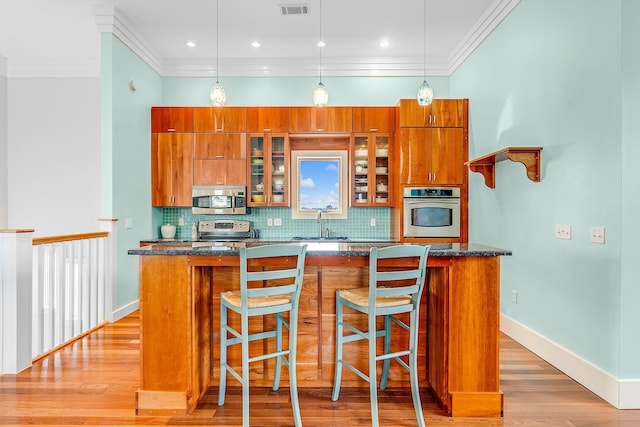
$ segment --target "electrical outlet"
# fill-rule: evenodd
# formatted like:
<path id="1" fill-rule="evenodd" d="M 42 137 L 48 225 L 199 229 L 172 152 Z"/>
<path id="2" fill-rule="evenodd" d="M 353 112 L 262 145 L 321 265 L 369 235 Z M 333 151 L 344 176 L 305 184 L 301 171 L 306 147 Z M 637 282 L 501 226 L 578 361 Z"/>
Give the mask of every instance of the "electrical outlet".
<path id="1" fill-rule="evenodd" d="M 133 227 L 133 222 L 132 218 L 126 218 L 125 221 L 125 229 L 132 229 Z"/>
<path id="2" fill-rule="evenodd" d="M 273 220 L 272 218 L 268 218 L 267 221 L 267 226 L 271 227 L 272 225 L 273 227 Z"/>
<path id="3" fill-rule="evenodd" d="M 555 237 L 558 239 L 563 239 L 570 240 L 571 238 L 571 225 L 567 225 L 557 224 L 555 227 Z"/>
<path id="4" fill-rule="evenodd" d="M 590 229 L 590 241 L 593 243 L 604 244 L 605 242 L 605 228 L 601 226 L 592 226 Z"/>
<path id="5" fill-rule="evenodd" d="M 274 218 L 273 223 L 274 226 L 282 226 L 282 218 Z"/>
<path id="6" fill-rule="evenodd" d="M 512 295 L 511 299 L 512 303 L 517 304 L 518 302 L 518 291 L 516 290 L 512 290 Z"/>
<path id="7" fill-rule="evenodd" d="M 370 221 L 370 225 L 371 227 L 375 227 L 376 225 L 376 218 L 371 218 Z"/>
<path id="8" fill-rule="evenodd" d="M 179 217 L 178 224 L 180 226 L 184 226 L 184 217 Z"/>

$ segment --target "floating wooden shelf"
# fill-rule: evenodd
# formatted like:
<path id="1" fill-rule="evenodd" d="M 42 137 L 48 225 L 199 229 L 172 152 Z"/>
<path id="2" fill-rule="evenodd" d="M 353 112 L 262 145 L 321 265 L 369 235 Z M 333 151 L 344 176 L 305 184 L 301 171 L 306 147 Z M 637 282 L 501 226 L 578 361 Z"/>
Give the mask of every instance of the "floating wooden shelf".
<path id="1" fill-rule="evenodd" d="M 528 178 L 535 182 L 540 182 L 540 152 L 543 147 L 507 147 L 500 150 L 484 156 L 472 160 L 465 163 L 470 169 L 473 172 L 481 173 L 484 177 L 485 183 L 489 188 L 495 188 L 495 163 L 505 160 L 509 160 L 522 163 L 525 167 Z"/>

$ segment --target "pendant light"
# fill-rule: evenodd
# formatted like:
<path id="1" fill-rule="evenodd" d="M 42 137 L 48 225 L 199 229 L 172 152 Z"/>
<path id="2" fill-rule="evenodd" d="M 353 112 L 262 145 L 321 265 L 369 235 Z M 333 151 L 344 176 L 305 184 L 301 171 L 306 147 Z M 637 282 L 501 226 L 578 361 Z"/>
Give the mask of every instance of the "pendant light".
<path id="1" fill-rule="evenodd" d="M 226 93 L 223 87 L 219 82 L 218 77 L 219 65 L 218 67 L 219 59 L 219 53 L 218 49 L 219 43 L 219 15 L 218 0 L 216 0 L 216 82 L 210 92 L 210 98 L 212 105 L 217 106 L 224 106 L 227 100 Z"/>
<path id="2" fill-rule="evenodd" d="M 319 71 L 319 82 L 313 92 L 313 104 L 316 106 L 323 106 L 327 105 L 328 101 L 328 92 L 322 82 L 322 50 L 325 44 L 322 40 L 322 0 L 319 0 L 319 34 L 320 36 L 318 44 L 317 44 L 320 50 L 319 59 L 320 70 Z"/>
<path id="3" fill-rule="evenodd" d="M 429 84 L 426 79 L 426 22 L 427 18 L 426 5 L 426 0 L 423 0 L 424 23 L 423 28 L 423 65 L 424 79 L 423 83 L 419 86 L 417 94 L 417 100 L 419 105 L 424 106 L 428 106 L 432 104 L 433 98 L 433 88 Z"/>

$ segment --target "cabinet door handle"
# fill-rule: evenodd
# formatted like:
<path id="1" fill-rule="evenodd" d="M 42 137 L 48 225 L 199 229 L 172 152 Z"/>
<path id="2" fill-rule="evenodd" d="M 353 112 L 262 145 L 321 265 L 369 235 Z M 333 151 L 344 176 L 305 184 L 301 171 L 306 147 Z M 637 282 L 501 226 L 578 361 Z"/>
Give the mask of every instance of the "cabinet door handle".
<path id="1" fill-rule="evenodd" d="M 372 128 L 371 127 L 370 132 L 376 132 L 379 130 L 376 128 Z"/>
<path id="2" fill-rule="evenodd" d="M 177 130 L 174 128 L 167 128 L 167 132 L 174 132 Z"/>
<path id="3" fill-rule="evenodd" d="M 319 132 L 323 132 L 324 130 L 324 128 L 317 128 L 316 131 Z"/>
<path id="4" fill-rule="evenodd" d="M 218 159 L 224 159 L 224 155 L 216 155 L 215 158 Z"/>
<path id="5" fill-rule="evenodd" d="M 271 128 L 264 128 L 264 130 L 263 128 L 264 132 L 271 132 Z"/>

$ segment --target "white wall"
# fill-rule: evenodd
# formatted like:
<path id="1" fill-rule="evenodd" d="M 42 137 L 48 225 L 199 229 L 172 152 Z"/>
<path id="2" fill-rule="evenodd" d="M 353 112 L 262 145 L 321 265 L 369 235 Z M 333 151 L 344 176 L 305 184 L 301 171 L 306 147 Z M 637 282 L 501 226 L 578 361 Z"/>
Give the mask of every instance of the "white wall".
<path id="1" fill-rule="evenodd" d="M 8 214 L 7 207 L 8 203 L 7 198 L 8 186 L 7 171 L 8 163 L 7 140 L 7 61 L 5 57 L 0 56 L 0 229 L 7 228 L 7 218 Z"/>
<path id="2" fill-rule="evenodd" d="M 35 228 L 34 236 L 46 236 L 90 232 L 99 230 L 96 221 L 101 214 L 100 111 L 100 78 L 10 78 L 7 85 L 8 91 L 8 152 L 6 158 L 12 159 L 8 165 L 8 228 Z M 0 174 L 0 201 L 2 196 L 2 187 Z M 0 149 L 3 142 L 0 135 Z M 3 163 L 0 159 L 0 173 Z"/>

